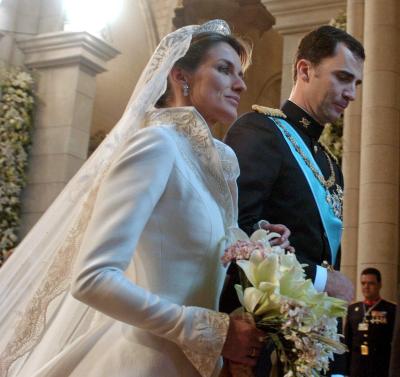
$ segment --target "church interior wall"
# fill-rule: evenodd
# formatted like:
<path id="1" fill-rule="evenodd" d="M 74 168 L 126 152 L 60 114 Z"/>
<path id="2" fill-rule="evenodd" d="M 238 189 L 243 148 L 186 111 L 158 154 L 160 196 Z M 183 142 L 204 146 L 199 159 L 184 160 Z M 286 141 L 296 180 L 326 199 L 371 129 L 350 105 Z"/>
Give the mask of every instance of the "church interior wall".
<path id="1" fill-rule="evenodd" d="M 241 113 L 248 111 L 254 103 L 272 107 L 280 107 L 280 92 L 282 65 L 282 53 L 283 51 L 282 38 L 275 30 L 268 30 L 259 39 L 255 32 L 251 36 L 254 44 L 252 64 L 245 76 L 247 91 L 243 94 L 239 111 Z"/>
<path id="2" fill-rule="evenodd" d="M 152 30 L 149 30 L 149 24 L 145 19 L 151 17 L 151 15 L 144 13 L 150 10 L 141 6 L 140 1 L 133 2 L 129 0 L 125 0 L 123 9 L 118 18 L 108 27 L 107 34 L 108 42 L 121 53 L 114 59 L 108 63 L 107 67 L 108 71 L 101 74 L 96 77 L 96 94 L 94 103 L 91 134 L 93 135 L 99 132 L 108 132 L 117 122 L 120 118 L 126 106 L 141 72 L 151 55 L 158 41 L 152 39 Z"/>
<path id="3" fill-rule="evenodd" d="M 116 58 L 108 63 L 108 71 L 96 77 L 96 95 L 94 105 L 91 133 L 92 137 L 100 136 L 100 138 L 116 124 L 123 112 L 141 72 L 161 38 L 173 30 L 172 20 L 177 4 L 177 0 L 142 0 L 134 2 L 128 0 L 124 0 L 123 9 L 118 18 L 108 28 L 106 35 L 110 44 L 122 53 Z"/>

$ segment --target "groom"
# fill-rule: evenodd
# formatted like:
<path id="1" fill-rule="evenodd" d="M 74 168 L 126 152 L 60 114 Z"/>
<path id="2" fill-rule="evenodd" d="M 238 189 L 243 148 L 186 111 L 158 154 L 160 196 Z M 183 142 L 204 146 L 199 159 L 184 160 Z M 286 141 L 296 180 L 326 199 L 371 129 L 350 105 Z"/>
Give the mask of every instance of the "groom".
<path id="1" fill-rule="evenodd" d="M 285 102 L 281 110 L 275 110 L 253 105 L 254 112 L 245 114 L 234 123 L 227 134 L 226 143 L 233 148 L 238 157 L 241 173 L 239 179 L 239 226 L 250 234 L 254 229 L 254 225 L 263 219 L 284 224 L 291 230 L 291 245 L 295 247 L 298 259 L 307 265 L 306 274 L 312 279 L 317 290 L 326 291 L 329 295 L 351 301 L 353 297 L 353 286 L 349 279 L 339 272 L 343 181 L 342 174 L 337 162 L 327 149 L 318 142 L 325 124 L 336 121 L 356 95 L 356 86 L 360 84 L 365 56 L 363 46 L 354 38 L 342 30 L 329 26 L 323 26 L 308 34 L 300 41 L 294 64 L 294 84 L 289 100 Z M 222 308 L 232 309 L 235 305 L 231 289 L 227 289 L 221 300 Z M 344 373 L 344 366 L 337 362 L 331 369 L 332 376 L 339 376 Z"/>

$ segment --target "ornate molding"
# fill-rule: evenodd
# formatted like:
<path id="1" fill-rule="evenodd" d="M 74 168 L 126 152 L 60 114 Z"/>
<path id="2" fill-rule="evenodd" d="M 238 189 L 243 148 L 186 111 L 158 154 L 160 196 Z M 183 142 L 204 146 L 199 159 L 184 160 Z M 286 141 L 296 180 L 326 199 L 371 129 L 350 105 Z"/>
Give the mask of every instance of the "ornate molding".
<path id="1" fill-rule="evenodd" d="M 260 104 L 263 105 L 259 100 L 263 94 L 263 93 L 267 93 L 269 88 L 271 88 L 273 84 L 277 83 L 281 83 L 282 79 L 282 74 L 283 73 L 279 72 L 272 75 L 272 76 L 267 79 L 258 92 L 255 102 Z"/>
<path id="2" fill-rule="evenodd" d="M 175 17 L 173 22 L 176 27 L 179 27 L 190 24 L 197 24 L 213 18 L 222 18 L 233 26 L 233 31 L 245 34 L 250 30 L 256 30 L 260 32 L 264 32 L 269 30 L 275 22 L 274 18 L 268 10 L 266 9 L 261 0 L 182 0 L 182 6 L 175 8 Z"/>
<path id="3" fill-rule="evenodd" d="M 346 10 L 346 0 L 262 0 L 263 3 L 276 19 L 276 23 L 274 29 L 278 31 L 282 34 L 304 33 L 317 26 L 325 24 L 329 22 L 333 18 L 342 10 Z"/>
<path id="4" fill-rule="evenodd" d="M 59 66 L 63 65 L 78 64 L 88 69 L 95 74 L 106 71 L 106 62 L 120 53 L 114 48 L 104 41 L 87 32 L 54 32 L 52 33 L 40 34 L 36 36 L 20 39 L 17 42 L 18 47 L 22 50 L 25 55 L 25 65 L 31 68 L 38 68 Z"/>

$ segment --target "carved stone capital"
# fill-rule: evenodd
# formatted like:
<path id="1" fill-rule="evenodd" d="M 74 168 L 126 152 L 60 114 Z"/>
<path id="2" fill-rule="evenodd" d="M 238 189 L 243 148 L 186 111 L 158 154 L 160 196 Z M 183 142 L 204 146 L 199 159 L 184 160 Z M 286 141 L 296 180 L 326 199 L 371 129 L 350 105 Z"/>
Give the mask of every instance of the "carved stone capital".
<path id="1" fill-rule="evenodd" d="M 255 30 L 261 33 L 267 31 L 271 28 L 275 21 L 272 16 L 265 7 L 260 0 L 183 0 L 181 3 L 182 5 L 175 9 L 175 17 L 173 21 L 175 27 L 179 27 L 190 24 L 198 24 L 210 19 L 221 18 L 227 21 L 233 27 L 233 31 L 245 34 L 247 32 Z"/>
<path id="2" fill-rule="evenodd" d="M 262 0 L 262 2 L 268 10 L 275 17 L 276 21 L 274 28 L 282 34 L 286 34 L 305 33 L 318 26 L 329 23 L 330 20 L 338 15 L 342 11 L 346 11 L 346 0 Z"/>
<path id="3" fill-rule="evenodd" d="M 114 48 L 104 41 L 87 32 L 54 32 L 52 33 L 40 34 L 36 36 L 27 38 L 19 39 L 17 42 L 18 47 L 22 50 L 25 56 L 25 65 L 31 68 L 39 68 L 61 66 L 75 64 L 80 65 L 94 74 L 102 73 L 106 70 L 106 62 L 120 53 Z"/>

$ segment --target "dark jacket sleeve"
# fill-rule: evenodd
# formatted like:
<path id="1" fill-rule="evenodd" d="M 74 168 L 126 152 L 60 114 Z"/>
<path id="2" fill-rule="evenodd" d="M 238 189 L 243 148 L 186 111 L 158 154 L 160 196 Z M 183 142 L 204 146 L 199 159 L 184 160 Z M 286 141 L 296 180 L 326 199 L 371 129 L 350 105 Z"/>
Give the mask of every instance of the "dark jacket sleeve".
<path id="1" fill-rule="evenodd" d="M 400 376 L 400 356 L 399 358 L 400 352 L 400 294 L 398 300 L 395 321 L 395 325 L 393 335 L 391 355 L 389 375 L 391 377 L 396 377 Z"/>
<path id="2" fill-rule="evenodd" d="M 240 175 L 238 180 L 239 196 L 239 225 L 249 236 L 254 230 L 254 225 L 261 219 L 269 220 L 265 214 L 271 195 L 280 195 L 276 192 L 280 175 L 285 174 L 282 170 L 282 165 L 285 154 L 291 153 L 280 132 L 269 118 L 262 114 L 254 113 L 247 113 L 237 120 L 228 131 L 225 141 L 236 153 L 240 168 Z M 300 262 L 309 265 L 305 269 L 307 277 L 315 280 L 316 264 L 307 258 L 306 252 L 296 249 L 296 253 Z M 285 224 L 283 219 L 278 222 Z"/>
<path id="3" fill-rule="evenodd" d="M 282 152 L 274 129 L 265 125 L 268 120 L 264 115 L 254 113 L 250 113 L 241 117 L 230 129 L 226 137 L 225 142 L 232 147 L 238 158 L 241 172 L 238 180 L 239 192 L 239 226 L 249 234 L 253 232 L 253 226 L 262 218 L 264 206 L 266 204 L 280 173 L 280 169 L 282 162 Z"/>
<path id="4" fill-rule="evenodd" d="M 351 312 L 353 311 L 352 306 L 349 306 L 348 311 L 348 313 L 345 320 L 344 329 L 344 334 L 343 332 L 344 338 L 344 342 L 347 346 L 349 351 L 345 353 L 345 357 L 346 359 L 345 368 L 346 374 L 347 376 L 350 372 L 351 358 L 351 349 L 353 340 L 352 339 L 352 332 L 350 320 Z"/>

